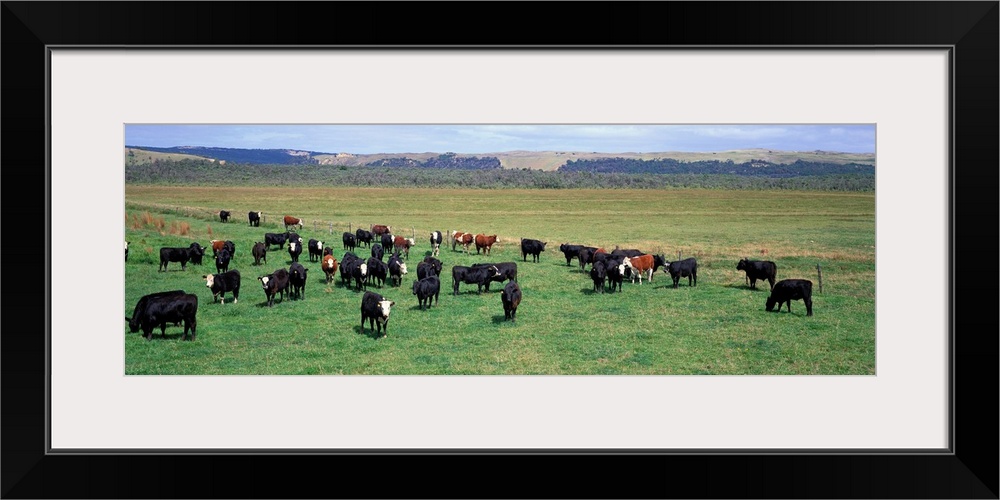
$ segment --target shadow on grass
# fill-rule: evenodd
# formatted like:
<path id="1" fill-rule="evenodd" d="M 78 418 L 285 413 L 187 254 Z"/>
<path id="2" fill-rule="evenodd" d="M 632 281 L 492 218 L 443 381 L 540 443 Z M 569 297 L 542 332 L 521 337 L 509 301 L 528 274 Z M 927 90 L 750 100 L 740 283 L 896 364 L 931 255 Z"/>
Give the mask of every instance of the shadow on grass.
<path id="1" fill-rule="evenodd" d="M 500 314 L 498 315 L 493 315 L 492 318 L 492 323 L 495 324 L 501 324 L 508 323 L 515 324 L 517 323 L 506 319 L 504 314 Z"/>
<path id="2" fill-rule="evenodd" d="M 605 288 L 605 292 L 598 291 L 593 289 L 593 287 L 589 287 L 587 288 L 583 288 L 579 291 L 585 295 L 599 295 L 603 293 L 607 293 Z"/>
<path id="3" fill-rule="evenodd" d="M 356 334 L 362 334 L 369 338 L 373 340 L 378 340 L 385 337 L 387 332 L 387 328 L 383 328 L 382 332 L 380 334 L 377 329 L 375 330 L 370 330 L 366 321 L 366 326 L 356 325 L 353 328 Z"/>
<path id="4" fill-rule="evenodd" d="M 429 310 L 433 308 L 439 307 L 437 304 L 430 306 L 425 305 L 422 309 L 419 304 L 415 304 L 408 309 L 412 311 Z"/>

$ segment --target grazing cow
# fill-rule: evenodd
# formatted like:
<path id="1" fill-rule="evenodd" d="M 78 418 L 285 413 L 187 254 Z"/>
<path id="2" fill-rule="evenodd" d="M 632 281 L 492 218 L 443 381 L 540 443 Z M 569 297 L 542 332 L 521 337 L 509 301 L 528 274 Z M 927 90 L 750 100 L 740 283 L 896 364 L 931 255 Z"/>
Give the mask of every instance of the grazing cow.
<path id="1" fill-rule="evenodd" d="M 595 262 L 591 269 L 590 274 L 594 284 L 593 291 L 599 291 L 604 294 L 605 285 L 605 281 L 607 277 L 605 266 L 603 262 Z"/>
<path id="2" fill-rule="evenodd" d="M 489 268 L 491 267 L 497 269 L 497 274 L 489 279 L 485 285 L 485 291 L 489 293 L 490 284 L 491 282 L 517 281 L 517 266 L 515 262 L 503 262 L 501 263 L 485 263 L 475 264 L 470 267 L 477 268 L 485 267 Z"/>
<path id="3" fill-rule="evenodd" d="M 333 277 L 336 273 L 338 268 L 338 263 L 336 259 L 332 254 L 327 254 L 329 255 L 325 255 L 321 258 L 321 262 L 322 269 L 326 276 L 326 283 L 328 284 L 332 281 Z"/>
<path id="4" fill-rule="evenodd" d="M 183 340 L 187 340 L 189 330 L 193 341 L 196 337 L 196 319 L 198 300 L 196 295 L 184 293 L 182 290 L 152 294 L 142 297 L 137 304 L 133 316 L 124 318 L 129 322 L 129 328 L 132 333 L 142 330 L 144 337 L 148 340 L 152 340 L 154 328 L 159 327 L 161 331 L 161 337 L 165 338 L 165 330 L 168 323 L 177 324 L 183 321 L 184 327 Z"/>
<path id="5" fill-rule="evenodd" d="M 190 263 L 196 265 L 201 265 L 202 263 L 206 248 L 201 246 L 198 242 L 192 242 L 192 244 L 188 247 L 190 251 L 189 253 L 190 259 Z"/>
<path id="6" fill-rule="evenodd" d="M 398 260 L 391 260 L 388 266 L 389 275 L 393 286 L 401 286 L 402 275 L 407 274 L 407 265 Z"/>
<path id="7" fill-rule="evenodd" d="M 302 253 L 302 247 L 300 242 L 296 241 L 290 241 L 289 244 L 288 251 L 292 262 L 298 262 L 300 254 Z"/>
<path id="8" fill-rule="evenodd" d="M 190 259 L 193 252 L 192 248 L 163 247 L 160 250 L 160 263 L 158 271 L 166 271 L 169 262 L 178 262 L 182 265 L 182 270 L 186 270 L 186 264 Z"/>
<path id="9" fill-rule="evenodd" d="M 456 245 L 461 245 L 464 249 L 465 253 L 469 253 L 469 248 L 474 241 L 475 238 L 473 234 L 456 231 L 452 237 L 452 247 L 454 252 Z"/>
<path id="10" fill-rule="evenodd" d="M 267 299 L 267 303 L 268 307 L 273 307 L 275 296 L 280 294 L 283 303 L 285 298 L 289 284 L 289 272 L 283 268 L 279 268 L 269 275 L 257 277 L 261 283 Z"/>
<path id="11" fill-rule="evenodd" d="M 526 255 L 533 255 L 533 262 L 539 262 L 540 253 L 544 251 L 546 243 L 539 240 L 521 238 L 521 249 L 523 260 L 526 263 Z"/>
<path id="12" fill-rule="evenodd" d="M 278 245 L 280 249 L 284 249 L 284 245 L 290 237 L 290 233 L 287 232 L 283 233 L 265 233 L 264 238 L 264 242 L 267 246 L 268 250 L 274 245 Z"/>
<path id="13" fill-rule="evenodd" d="M 227 249 L 223 249 L 216 255 L 215 260 L 218 273 L 222 273 L 227 272 L 232 257 Z"/>
<path id="14" fill-rule="evenodd" d="M 430 256 L 426 256 L 423 261 L 432 265 L 433 267 L 434 274 L 440 277 L 443 269 L 443 263 L 439 260 L 435 258 Z"/>
<path id="15" fill-rule="evenodd" d="M 492 278 L 498 275 L 499 271 L 494 266 L 482 267 L 469 267 L 456 265 L 452 267 L 453 283 L 453 295 L 459 295 L 459 283 L 472 284 L 476 284 L 478 288 L 477 294 L 481 294 L 483 287 L 488 285 Z"/>
<path id="16" fill-rule="evenodd" d="M 284 225 L 287 232 L 289 227 L 298 226 L 301 230 L 303 227 L 303 221 L 298 218 L 286 215 L 285 215 L 283 219 Z"/>
<path id="17" fill-rule="evenodd" d="M 497 239 L 497 235 L 489 235 L 479 234 L 475 236 L 475 242 L 477 250 L 477 256 L 482 249 L 485 255 L 490 255 L 491 247 L 496 243 Z"/>
<path id="18" fill-rule="evenodd" d="M 405 259 L 408 259 L 408 254 L 411 247 L 415 245 L 415 242 L 413 238 L 406 238 L 399 236 L 394 237 L 393 245 L 395 252 L 403 252 Z"/>
<path id="19" fill-rule="evenodd" d="M 521 290 L 516 282 L 510 281 L 504 288 L 501 294 L 501 300 L 503 305 L 505 316 L 505 321 L 509 320 L 516 323 L 516 313 L 522 298 L 522 294 Z"/>
<path id="20" fill-rule="evenodd" d="M 380 243 L 375 243 L 371 248 L 371 256 L 382 262 L 384 255 L 384 250 Z"/>
<path id="21" fill-rule="evenodd" d="M 372 245 L 373 234 L 360 228 L 357 229 L 355 234 L 356 240 L 356 244 L 360 247 L 362 243 L 369 247 Z"/>
<path id="22" fill-rule="evenodd" d="M 432 250 L 431 256 L 435 257 L 439 255 L 440 247 L 442 240 L 442 235 L 440 231 L 432 231 L 430 234 L 430 245 Z"/>
<path id="23" fill-rule="evenodd" d="M 384 250 L 394 247 L 394 237 L 391 233 L 386 233 L 381 235 L 379 241 Z"/>
<path id="24" fill-rule="evenodd" d="M 678 288 L 680 278 L 685 277 L 689 277 L 689 286 L 696 286 L 697 280 L 697 263 L 695 258 L 689 258 L 668 263 L 664 272 L 669 272 L 673 280 L 673 287 Z"/>
<path id="25" fill-rule="evenodd" d="M 386 225 L 371 225 L 371 234 L 380 236 L 386 234 L 391 234 L 391 227 Z"/>
<path id="26" fill-rule="evenodd" d="M 418 303 L 421 310 L 425 309 L 424 304 L 429 309 L 432 305 L 432 301 L 437 305 L 440 289 L 440 280 L 435 274 L 414 282 L 412 288 L 413 292 L 418 298 Z"/>
<path id="27" fill-rule="evenodd" d="M 308 242 L 309 262 L 319 261 L 323 254 L 323 250 L 324 246 L 323 242 L 315 239 L 310 239 Z"/>
<path id="28" fill-rule="evenodd" d="M 751 260 L 744 258 L 739 261 L 737 265 L 737 270 L 744 270 L 751 289 L 756 289 L 756 280 L 768 280 L 771 291 L 773 290 L 776 277 L 776 264 L 771 261 L 763 261 Z"/>
<path id="29" fill-rule="evenodd" d="M 125 241 L 125 262 L 127 262 L 129 251 L 129 242 L 127 241 Z"/>
<path id="30" fill-rule="evenodd" d="M 388 265 L 380 260 L 376 259 L 373 257 L 368 259 L 367 263 L 368 273 L 368 279 L 372 284 L 376 284 L 380 289 L 387 279 L 388 271 Z"/>
<path id="31" fill-rule="evenodd" d="M 353 251 L 357 246 L 356 239 L 355 235 L 349 232 L 344 232 L 342 238 L 343 244 L 343 248 L 347 250 Z"/>
<path id="32" fill-rule="evenodd" d="M 666 269 L 668 264 L 663 255 L 653 255 L 648 254 L 635 257 L 624 257 L 622 262 L 627 268 L 631 270 L 633 283 L 637 276 L 641 286 L 643 275 L 648 273 L 647 280 L 651 282 L 653 273 L 662 267 Z"/>
<path id="33" fill-rule="evenodd" d="M 771 312 L 777 304 L 777 312 L 780 312 L 782 305 L 787 303 L 787 310 L 790 314 L 790 305 L 792 300 L 803 300 L 807 311 L 807 316 L 813 316 L 811 295 L 812 289 L 812 281 L 804 279 L 786 279 L 778 282 L 772 287 L 770 295 L 766 301 L 766 310 Z"/>
<path id="34" fill-rule="evenodd" d="M 376 339 L 382 335 L 383 328 L 387 337 L 387 324 L 391 311 L 391 307 L 395 305 L 394 301 L 385 299 L 382 295 L 375 293 L 366 291 L 362 299 L 361 306 L 361 329 L 364 330 L 365 321 L 368 320 L 370 324 L 370 332 L 374 334 L 377 329 Z"/>
<path id="35" fill-rule="evenodd" d="M 289 284 L 291 288 L 290 297 L 295 299 L 304 298 L 304 292 L 307 280 L 307 271 L 309 270 L 297 262 L 293 262 L 290 266 L 288 273 L 289 275 Z"/>
<path id="36" fill-rule="evenodd" d="M 421 280 L 429 276 L 438 276 L 435 272 L 432 264 L 427 262 L 420 262 L 417 266 L 417 279 Z"/>
<path id="37" fill-rule="evenodd" d="M 260 265 L 262 260 L 266 264 L 266 258 L 267 246 L 262 242 L 256 242 L 252 248 L 252 253 L 254 260 L 254 265 Z"/>
<path id="38" fill-rule="evenodd" d="M 219 215 L 221 222 L 224 223 L 228 222 L 230 215 L 231 215 L 229 211 L 224 210 L 220 210 Z"/>
<path id="39" fill-rule="evenodd" d="M 605 263 L 606 274 L 609 285 L 610 291 L 614 292 L 616 288 L 620 292 L 622 288 L 622 284 L 626 273 L 626 266 L 620 261 L 614 260 L 610 260 Z"/>
<path id="40" fill-rule="evenodd" d="M 221 299 L 221 303 L 224 304 L 224 296 L 225 292 L 231 292 L 233 295 L 233 303 L 237 303 L 239 294 L 240 284 L 240 274 L 238 270 L 234 270 L 218 274 L 210 274 L 202 276 L 206 281 L 206 287 L 210 289 L 213 295 L 213 303 Z"/>
<path id="41" fill-rule="evenodd" d="M 582 245 L 578 245 L 568 244 L 565 243 L 560 245 L 560 251 L 564 252 L 565 259 L 566 257 L 567 266 L 571 265 L 571 259 L 579 257 L 579 251 L 586 247 Z"/>
<path id="42" fill-rule="evenodd" d="M 258 211 L 250 211 L 248 214 L 249 225 L 255 227 L 259 227 L 260 223 L 260 220 L 262 216 L 262 212 Z"/>

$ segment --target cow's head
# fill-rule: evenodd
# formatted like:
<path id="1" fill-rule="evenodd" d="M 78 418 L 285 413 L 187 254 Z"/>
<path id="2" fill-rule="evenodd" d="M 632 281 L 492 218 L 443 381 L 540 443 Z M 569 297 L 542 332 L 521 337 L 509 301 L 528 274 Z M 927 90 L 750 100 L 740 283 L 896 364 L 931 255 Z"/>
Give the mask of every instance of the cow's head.
<path id="1" fill-rule="evenodd" d="M 738 263 L 736 269 L 739 270 L 746 270 L 747 268 L 748 263 L 748 259 L 746 258 L 742 258 Z"/>
<path id="2" fill-rule="evenodd" d="M 405 238 L 404 240 L 410 247 L 415 246 L 415 240 L 412 238 Z"/>
<path id="3" fill-rule="evenodd" d="M 381 315 L 377 320 L 383 323 L 387 321 L 391 311 L 391 307 L 395 305 L 395 302 L 390 300 L 383 300 L 378 302 Z"/>
<path id="4" fill-rule="evenodd" d="M 262 276 L 258 277 L 258 280 L 261 281 L 263 289 L 267 290 L 269 282 L 271 281 L 272 277 L 272 275 L 265 275 L 267 276 Z"/>
<path id="5" fill-rule="evenodd" d="M 541 245 L 540 251 L 544 251 L 545 247 L 547 244 L 547 242 L 540 242 L 540 247 Z"/>
<path id="6" fill-rule="evenodd" d="M 407 274 L 407 267 L 405 263 L 400 263 L 399 267 L 400 269 L 400 274 L 403 275 Z"/>
<path id="7" fill-rule="evenodd" d="M 769 296 L 767 300 L 766 301 L 766 311 L 771 312 L 774 308 L 774 307 L 777 302 L 773 297 Z"/>
<path id="8" fill-rule="evenodd" d="M 653 255 L 653 270 L 654 272 L 658 269 L 662 267 L 665 273 L 667 272 L 667 262 L 664 255 Z"/>
<path id="9" fill-rule="evenodd" d="M 368 268 L 367 263 L 361 263 L 359 267 L 361 275 L 362 276 L 367 276 L 368 270 Z"/>

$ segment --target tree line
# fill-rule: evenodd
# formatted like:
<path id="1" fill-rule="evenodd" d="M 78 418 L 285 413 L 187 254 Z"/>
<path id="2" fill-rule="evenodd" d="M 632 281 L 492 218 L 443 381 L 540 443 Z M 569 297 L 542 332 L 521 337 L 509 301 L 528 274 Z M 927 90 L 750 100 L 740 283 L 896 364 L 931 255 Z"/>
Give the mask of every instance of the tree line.
<path id="1" fill-rule="evenodd" d="M 760 177 L 788 177 L 842 175 L 875 175 L 875 167 L 869 164 L 851 163 L 844 164 L 838 163 L 813 162 L 801 160 L 786 164 L 757 160 L 738 163 L 731 160 L 703 160 L 686 162 L 668 158 L 659 158 L 647 160 L 632 158 L 606 158 L 571 160 L 559 168 L 559 171 L 572 172 L 674 174 L 712 174 Z"/>

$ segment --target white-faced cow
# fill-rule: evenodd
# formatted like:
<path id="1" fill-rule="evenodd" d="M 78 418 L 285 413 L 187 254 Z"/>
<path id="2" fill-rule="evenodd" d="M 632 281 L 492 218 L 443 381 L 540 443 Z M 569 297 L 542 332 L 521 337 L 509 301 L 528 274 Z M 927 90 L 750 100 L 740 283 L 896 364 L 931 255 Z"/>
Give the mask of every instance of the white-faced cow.
<path id="1" fill-rule="evenodd" d="M 622 285 L 626 272 L 626 266 L 620 261 L 612 259 L 605 262 L 606 275 L 611 293 L 617 289 L 620 293 L 622 289 Z"/>
<path id="2" fill-rule="evenodd" d="M 290 241 L 289 244 L 288 251 L 292 262 L 298 262 L 299 257 L 302 252 L 302 247 L 300 241 Z"/>
<path id="3" fill-rule="evenodd" d="M 410 248 L 414 246 L 415 242 L 413 238 L 406 238 L 399 236 L 395 236 L 393 244 L 395 252 L 402 252 L 405 259 L 408 259 L 408 255 Z"/>
<path id="4" fill-rule="evenodd" d="M 321 260 L 321 265 L 326 277 L 326 283 L 328 284 L 332 281 L 333 277 L 336 273 L 338 268 L 338 263 L 336 258 L 331 254 L 327 255 L 324 255 Z"/>
<path id="5" fill-rule="evenodd" d="M 442 235 L 440 231 L 432 231 L 430 234 L 430 243 L 432 251 L 431 256 L 435 257 L 439 255 L 440 247 L 442 240 Z"/>
<path id="6" fill-rule="evenodd" d="M 323 255 L 324 246 L 323 242 L 315 239 L 310 239 L 308 242 L 309 262 L 319 261 Z"/>
<path id="7" fill-rule="evenodd" d="M 505 317 L 505 321 L 509 320 L 516 323 L 516 316 L 517 310 L 522 299 L 522 294 L 521 290 L 516 282 L 510 281 L 504 288 L 501 294 L 501 299 L 503 306 Z"/>
<path id="8" fill-rule="evenodd" d="M 768 280 L 770 289 L 773 290 L 776 278 L 776 264 L 771 261 L 765 261 L 751 260 L 744 258 L 739 261 L 737 265 L 737 270 L 744 270 L 747 281 L 751 289 L 756 289 L 756 280 Z"/>
<path id="9" fill-rule="evenodd" d="M 387 337 L 387 324 L 391 311 L 391 307 L 395 305 L 394 301 L 388 300 L 380 294 L 366 291 L 362 298 L 361 305 L 361 330 L 364 331 L 365 322 L 369 320 L 370 326 L 369 332 L 375 333 L 376 338 L 381 337 L 384 330 Z"/>
<path id="10" fill-rule="evenodd" d="M 249 211 L 248 216 L 249 226 L 259 227 L 261 218 L 263 213 L 259 211 Z"/>
<path id="11" fill-rule="evenodd" d="M 453 252 L 455 249 L 456 245 L 461 245 L 464 249 L 465 253 L 469 253 L 469 248 L 475 240 L 474 234 L 456 231 L 450 236 Z"/>
<path id="12" fill-rule="evenodd" d="M 643 274 L 647 274 L 647 280 L 651 282 L 652 278 L 654 272 L 662 267 L 667 267 L 667 263 L 663 255 L 651 255 L 647 254 L 635 257 L 624 257 L 622 262 L 626 268 L 631 270 L 633 283 L 637 277 L 641 286 Z"/>
<path id="13" fill-rule="evenodd" d="M 229 211 L 224 210 L 220 210 L 219 215 L 221 222 L 224 223 L 228 222 L 230 215 L 231 215 Z"/>
<path id="14" fill-rule="evenodd" d="M 206 281 L 206 287 L 211 290 L 213 297 L 213 302 L 220 301 L 224 305 L 224 296 L 226 292 L 231 292 L 233 296 L 233 303 L 237 303 L 239 294 L 241 278 L 238 270 L 233 270 L 222 273 L 203 275 L 203 277 Z"/>
<path id="15" fill-rule="evenodd" d="M 790 314 L 790 305 L 792 300 L 803 300 L 807 311 L 807 316 L 813 316 L 811 295 L 812 289 L 812 281 L 804 279 L 786 279 L 778 282 L 772 287 L 770 295 L 766 301 L 766 310 L 770 312 L 774 310 L 774 306 L 777 305 L 777 312 L 780 312 L 782 305 L 787 303 L 787 310 Z"/>
<path id="16" fill-rule="evenodd" d="M 433 275 L 414 282 L 412 286 L 413 294 L 417 296 L 420 309 L 424 311 L 426 302 L 426 308 L 431 308 L 432 302 L 437 305 L 440 289 L 440 281 L 437 276 Z"/>
<path id="17" fill-rule="evenodd" d="M 266 296 L 268 307 L 273 307 L 275 296 L 280 295 L 283 302 L 288 291 L 289 281 L 289 274 L 287 270 L 283 268 L 279 268 L 269 275 L 258 277 Z"/>
<path id="18" fill-rule="evenodd" d="M 188 340 L 188 334 L 190 330 L 191 340 L 196 340 L 196 319 L 198 304 L 197 295 L 184 293 L 179 294 L 175 291 L 149 295 L 142 297 L 136 307 L 133 317 L 126 317 L 131 332 L 135 333 L 141 329 L 146 340 L 152 340 L 154 328 L 159 327 L 161 331 L 161 338 L 165 338 L 165 330 L 168 323 L 173 324 L 184 323 L 183 340 Z"/>
<path id="19" fill-rule="evenodd" d="M 284 224 L 286 231 L 291 227 L 298 226 L 301 230 L 303 226 L 303 221 L 298 218 L 286 215 L 285 215 L 283 219 Z"/>
<path id="20" fill-rule="evenodd" d="M 539 240 L 522 238 L 521 241 L 521 249 L 523 261 L 526 261 L 527 255 L 533 255 L 533 262 L 539 262 L 540 253 L 544 251 L 546 243 Z"/>
<path id="21" fill-rule="evenodd" d="M 401 286 L 402 276 L 407 274 L 407 265 L 397 259 L 390 261 L 388 265 L 389 275 L 392 286 Z"/>

